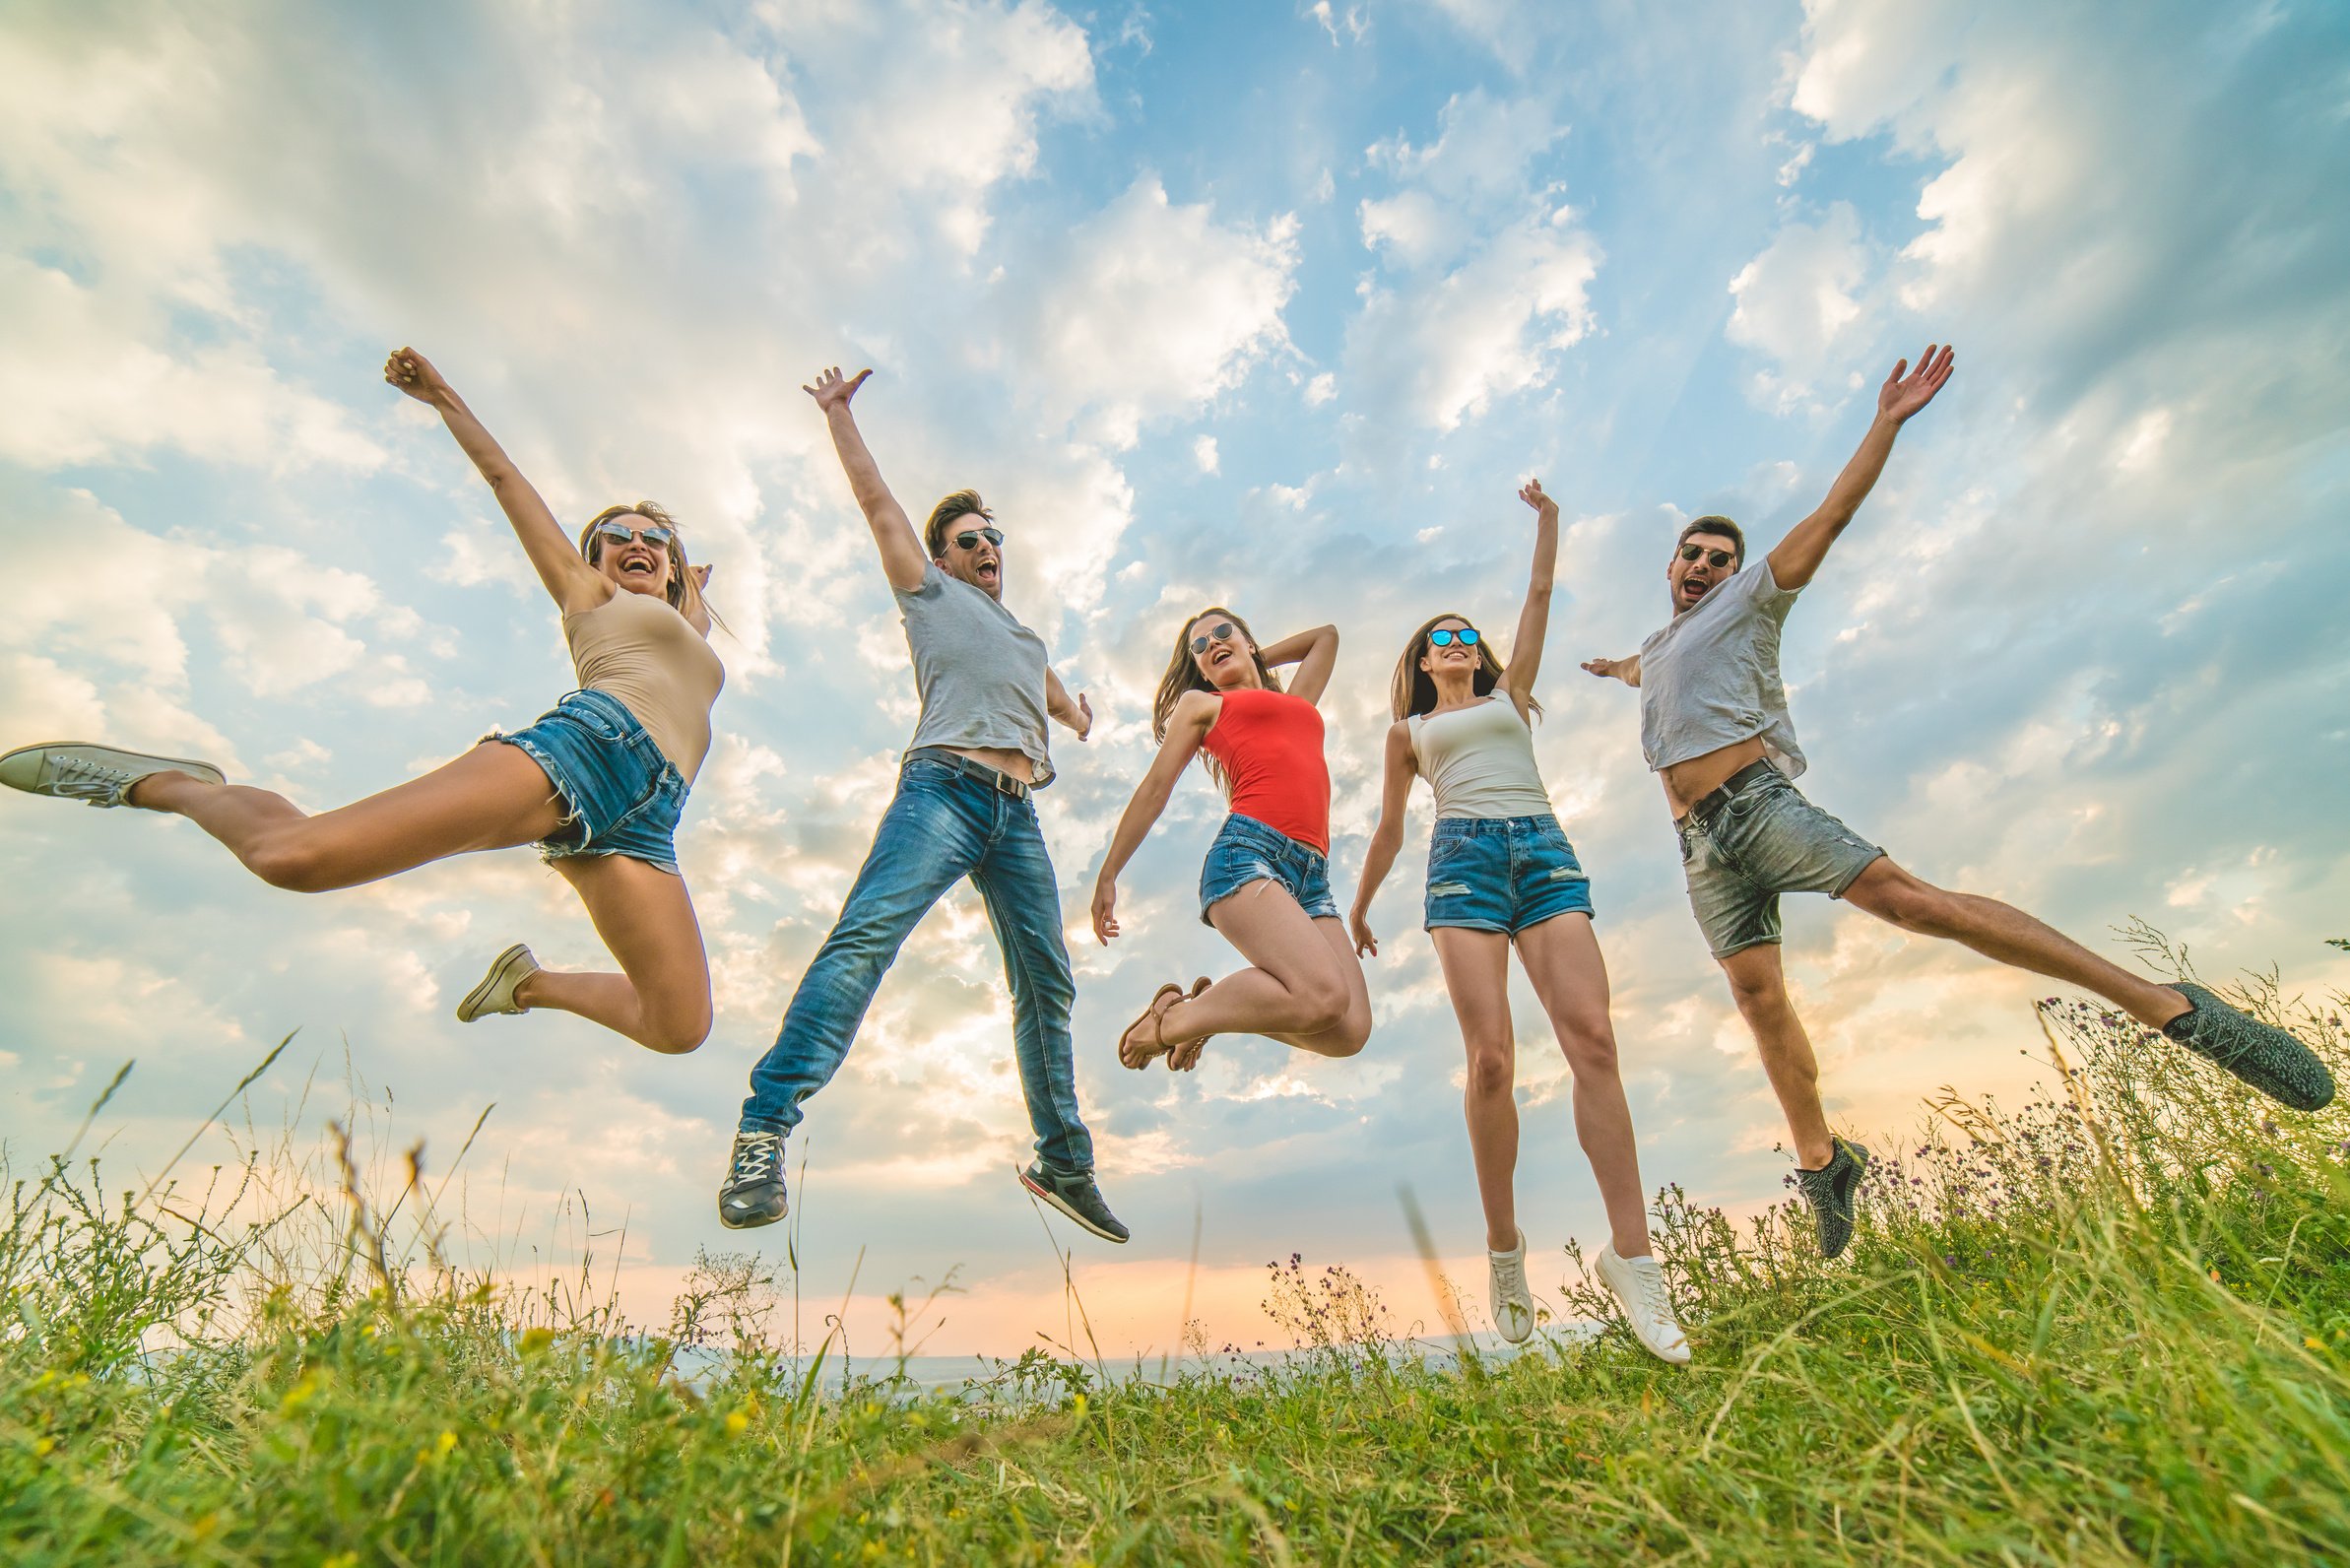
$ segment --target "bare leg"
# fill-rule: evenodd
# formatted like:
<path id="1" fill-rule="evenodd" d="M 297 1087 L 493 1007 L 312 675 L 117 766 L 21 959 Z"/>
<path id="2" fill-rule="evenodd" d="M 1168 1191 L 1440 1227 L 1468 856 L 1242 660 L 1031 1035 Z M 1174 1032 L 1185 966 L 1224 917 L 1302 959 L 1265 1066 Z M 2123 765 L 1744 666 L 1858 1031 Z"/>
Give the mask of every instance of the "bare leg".
<path id="1" fill-rule="evenodd" d="M 1254 966 L 1224 978 L 1195 999 L 1179 1001 L 1164 1011 L 1162 1037 L 1171 1045 L 1170 1067 L 1181 1070 L 1197 1063 L 1200 1043 L 1212 1033 L 1255 1032 L 1321 1055 L 1342 1058 L 1359 1052 L 1371 1029 L 1370 1005 L 1360 964 L 1338 919 L 1309 917 L 1281 884 L 1264 879 L 1247 884 L 1209 909 L 1210 921 Z"/>
<path id="2" fill-rule="evenodd" d="M 129 805 L 187 817 L 223 843 L 252 872 L 273 885 L 298 891 L 322 891 L 366 883 L 456 853 L 532 843 L 553 833 L 562 821 L 563 807 L 539 765 L 515 746 L 486 743 L 432 772 L 337 810 L 310 817 L 275 793 L 245 786 L 214 785 L 177 771 L 153 774 L 132 788 Z"/>
<path id="3" fill-rule="evenodd" d="M 1509 942 L 1503 933 L 1441 926 L 1431 933 L 1467 1052 L 1465 1110 L 1479 1194 L 1485 1217 L 1488 1251 L 1509 1252 L 1518 1246 L 1520 1232 L 1515 1213 L 1514 1175 L 1520 1144 L 1519 1121 L 1513 1093 L 1515 1044 L 1507 995 Z"/>
<path id="4" fill-rule="evenodd" d="M 1848 902 L 1907 931 L 1956 941 L 1996 961 L 2075 985 L 2108 999 L 2146 1026 L 2157 1028 L 2190 1010 L 2186 997 L 2176 989 L 2143 979 L 2097 955 L 2033 917 L 1997 900 L 1939 888 L 1917 878 L 1885 857 L 1869 865 L 1842 895 Z"/>
<path id="5" fill-rule="evenodd" d="M 1601 1193 L 1618 1256 L 1645 1256 L 1651 1249 L 1634 1129 L 1621 1078 L 1609 1010 L 1609 987 L 1603 959 L 1588 914 L 1564 914 L 1519 932 L 1516 940 L 1521 959 L 1551 1023 L 1573 1075 L 1573 1109 L 1578 1137 Z"/>
<path id="6" fill-rule="evenodd" d="M 605 944 L 620 963 L 622 973 L 537 971 L 516 987 L 515 1000 L 525 1007 L 564 1011 L 600 1023 L 658 1053 L 681 1054 L 694 1050 L 706 1037 L 712 1024 L 711 988 L 705 949 L 684 880 L 638 860 L 616 856 L 566 856 L 552 863 L 579 894 Z"/>
<path id="7" fill-rule="evenodd" d="M 1778 944 L 1760 944 L 1718 960 L 1730 983 L 1735 1004 L 1754 1036 L 1765 1071 L 1788 1120 L 1799 1166 L 1811 1169 L 1823 1168 L 1833 1156 L 1833 1144 L 1818 1091 L 1818 1067 L 1807 1034 L 1788 996 Z"/>

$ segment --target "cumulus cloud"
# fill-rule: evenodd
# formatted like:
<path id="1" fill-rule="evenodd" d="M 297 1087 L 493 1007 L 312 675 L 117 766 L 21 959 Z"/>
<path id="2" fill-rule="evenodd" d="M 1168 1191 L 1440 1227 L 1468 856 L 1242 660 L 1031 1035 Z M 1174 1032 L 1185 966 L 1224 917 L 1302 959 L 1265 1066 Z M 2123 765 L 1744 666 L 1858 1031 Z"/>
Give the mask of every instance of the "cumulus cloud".
<path id="1" fill-rule="evenodd" d="M 1783 225 L 1771 243 L 1731 279 L 1728 289 L 1734 302 L 1726 333 L 1730 341 L 1770 357 L 1775 365 L 1757 374 L 1753 390 L 1765 406 L 1786 409 L 1808 399 L 1814 379 L 1840 363 L 1859 334 L 1865 308 L 1860 293 L 1869 263 L 1857 213 L 1848 202 L 1836 202 L 1816 225 L 1794 219 Z"/>

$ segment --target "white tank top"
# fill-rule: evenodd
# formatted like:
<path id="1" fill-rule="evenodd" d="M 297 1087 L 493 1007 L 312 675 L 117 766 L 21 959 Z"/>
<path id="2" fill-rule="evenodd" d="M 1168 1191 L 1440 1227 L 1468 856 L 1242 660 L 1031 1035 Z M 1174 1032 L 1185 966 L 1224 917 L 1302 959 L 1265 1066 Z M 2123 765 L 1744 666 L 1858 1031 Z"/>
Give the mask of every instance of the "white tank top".
<path id="1" fill-rule="evenodd" d="M 1505 818 L 1549 815 L 1553 812 L 1534 759 L 1530 727 L 1507 698 L 1491 698 L 1475 705 L 1439 714 L 1412 716 L 1405 721 L 1419 768 L 1433 786 L 1439 817 Z"/>

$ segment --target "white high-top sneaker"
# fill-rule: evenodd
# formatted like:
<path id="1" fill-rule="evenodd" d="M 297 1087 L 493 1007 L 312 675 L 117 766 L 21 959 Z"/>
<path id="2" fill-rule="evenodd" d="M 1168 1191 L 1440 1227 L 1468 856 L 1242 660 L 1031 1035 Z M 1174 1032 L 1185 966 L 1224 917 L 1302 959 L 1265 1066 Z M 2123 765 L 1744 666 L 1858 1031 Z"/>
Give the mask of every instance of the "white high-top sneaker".
<path id="1" fill-rule="evenodd" d="M 530 1011 L 516 1002 L 515 993 L 521 983 L 541 968 L 526 945 L 516 944 L 501 951 L 492 961 L 486 975 L 459 1003 L 455 1013 L 459 1021 L 470 1022 L 490 1013 L 520 1013 Z"/>
<path id="2" fill-rule="evenodd" d="M 1680 1365 L 1690 1362 L 1691 1350 L 1673 1313 L 1668 1290 L 1658 1262 L 1652 1255 L 1627 1260 L 1616 1253 L 1611 1243 L 1602 1248 L 1596 1261 L 1601 1279 L 1620 1303 L 1637 1339 L 1649 1351 L 1669 1364 Z"/>
<path id="3" fill-rule="evenodd" d="M 149 775 L 163 771 L 182 771 L 208 783 L 223 784 L 226 778 L 217 766 L 201 760 L 165 757 L 89 743 L 49 743 L 16 749 L 0 757 L 0 783 L 32 793 L 81 801 L 98 808 L 121 807 L 131 786 Z"/>
<path id="4" fill-rule="evenodd" d="M 1525 1274 L 1525 1238 L 1521 1229 L 1516 1248 L 1507 1252 L 1489 1252 L 1490 1303 L 1495 1325 L 1505 1340 L 1515 1344 L 1529 1339 L 1534 1326 L 1534 1311 Z"/>

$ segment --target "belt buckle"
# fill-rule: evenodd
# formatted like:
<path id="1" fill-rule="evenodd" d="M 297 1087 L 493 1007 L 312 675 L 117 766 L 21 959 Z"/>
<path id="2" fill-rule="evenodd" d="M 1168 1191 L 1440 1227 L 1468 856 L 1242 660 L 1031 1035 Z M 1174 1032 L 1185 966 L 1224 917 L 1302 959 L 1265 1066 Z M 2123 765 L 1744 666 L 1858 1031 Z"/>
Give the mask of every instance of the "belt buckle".
<path id="1" fill-rule="evenodd" d="M 998 792 L 1016 799 L 1021 797 L 1025 788 L 1019 780 L 1003 770 L 990 767 L 988 771 L 994 788 Z"/>

